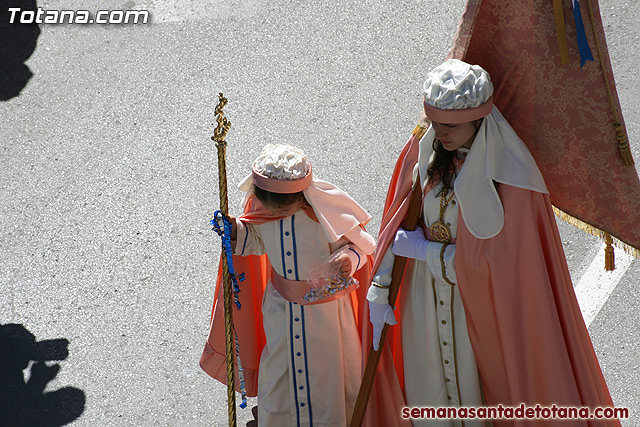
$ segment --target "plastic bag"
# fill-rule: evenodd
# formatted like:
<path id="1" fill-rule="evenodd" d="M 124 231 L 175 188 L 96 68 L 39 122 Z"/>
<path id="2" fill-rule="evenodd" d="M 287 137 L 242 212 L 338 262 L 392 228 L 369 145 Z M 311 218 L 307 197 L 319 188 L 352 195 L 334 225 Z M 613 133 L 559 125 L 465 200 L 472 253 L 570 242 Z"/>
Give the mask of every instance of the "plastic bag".
<path id="1" fill-rule="evenodd" d="M 338 260 L 342 255 L 347 253 L 349 249 L 346 245 L 343 247 L 331 254 L 323 261 L 313 268 L 311 270 L 307 278 L 307 282 L 310 288 L 303 297 L 305 301 L 314 302 L 333 296 L 339 293 L 342 294 L 348 293 L 360 286 L 358 280 L 350 276 L 344 276 L 339 273 L 343 263 Z"/>

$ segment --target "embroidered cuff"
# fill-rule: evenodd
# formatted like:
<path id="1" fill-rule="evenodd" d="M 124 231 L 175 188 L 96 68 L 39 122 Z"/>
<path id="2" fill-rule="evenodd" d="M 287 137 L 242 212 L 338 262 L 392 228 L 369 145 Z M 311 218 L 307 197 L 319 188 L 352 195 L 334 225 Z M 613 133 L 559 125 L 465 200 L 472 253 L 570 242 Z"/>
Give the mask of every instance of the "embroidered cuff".
<path id="1" fill-rule="evenodd" d="M 367 300 L 373 303 L 380 304 L 389 304 L 389 287 L 383 288 L 371 285 L 369 288 L 367 296 Z"/>

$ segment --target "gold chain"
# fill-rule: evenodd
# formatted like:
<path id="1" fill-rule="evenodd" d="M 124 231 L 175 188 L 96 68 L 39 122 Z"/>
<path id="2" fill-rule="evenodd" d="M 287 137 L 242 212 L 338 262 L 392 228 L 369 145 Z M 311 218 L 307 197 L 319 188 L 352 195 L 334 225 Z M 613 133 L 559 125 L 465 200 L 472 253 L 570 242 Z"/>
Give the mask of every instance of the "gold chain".
<path id="1" fill-rule="evenodd" d="M 450 231 L 448 227 L 444 222 L 444 216 L 446 208 L 454 196 L 455 192 L 452 192 L 450 196 L 447 198 L 448 189 L 445 189 L 442 194 L 440 198 L 440 216 L 439 220 L 434 223 L 430 226 L 431 237 L 435 242 L 444 243 L 449 243 L 451 240 L 451 235 Z"/>
<path id="2" fill-rule="evenodd" d="M 440 198 L 440 216 L 439 220 L 444 222 L 444 216 L 446 209 L 446 208 L 454 196 L 456 192 L 452 192 L 448 199 L 445 200 L 446 197 L 448 192 L 448 188 L 443 191 L 443 192 Z"/>

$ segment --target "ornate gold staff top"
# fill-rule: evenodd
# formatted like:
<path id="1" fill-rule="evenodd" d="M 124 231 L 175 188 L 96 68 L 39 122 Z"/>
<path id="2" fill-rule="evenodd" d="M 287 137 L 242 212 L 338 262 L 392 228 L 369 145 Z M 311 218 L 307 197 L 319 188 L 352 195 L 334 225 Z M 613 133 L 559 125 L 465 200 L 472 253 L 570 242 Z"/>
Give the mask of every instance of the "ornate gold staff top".
<path id="1" fill-rule="evenodd" d="M 229 423 L 229 427 L 236 427 L 235 377 L 234 368 L 234 351 L 232 305 L 233 301 L 232 284 L 227 258 L 228 257 L 222 255 L 225 326 L 226 352 L 227 380 Z M 226 162 L 226 143 L 225 139 L 230 127 L 231 123 L 223 114 L 223 108 L 227 103 L 227 99 L 219 92 L 219 102 L 215 109 L 217 126 L 211 139 L 215 141 L 218 152 L 219 187 L 220 201 L 220 210 L 225 217 L 228 216 L 228 202 L 227 185 Z"/>

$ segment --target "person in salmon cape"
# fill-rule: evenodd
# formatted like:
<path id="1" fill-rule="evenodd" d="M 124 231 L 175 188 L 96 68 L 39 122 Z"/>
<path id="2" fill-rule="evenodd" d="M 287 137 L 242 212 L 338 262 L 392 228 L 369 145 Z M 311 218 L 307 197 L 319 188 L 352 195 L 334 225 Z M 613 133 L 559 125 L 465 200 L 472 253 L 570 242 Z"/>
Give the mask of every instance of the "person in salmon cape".
<path id="1" fill-rule="evenodd" d="M 233 263 L 236 271 L 245 273 L 246 280 L 240 283 L 241 310 L 234 310 L 234 324 L 237 331 L 244 377 L 248 394 L 258 396 L 258 426 L 346 426 L 352 414 L 361 377 L 361 321 L 375 242 L 363 227 L 372 218 L 359 204 L 335 185 L 316 178 L 305 154 L 298 148 L 285 145 L 267 145 L 253 164 L 251 173 L 239 186 L 247 194 L 243 203 L 244 213 L 232 222 Z M 216 379 L 225 382 L 222 296 L 216 293 L 211 329 L 200 363 L 203 369 Z"/>
<path id="2" fill-rule="evenodd" d="M 388 393 L 403 393 L 400 400 L 410 407 L 458 407 L 540 405 L 611 407 L 613 403 L 578 306 L 545 182 L 529 150 L 493 104 L 493 87 L 489 74 L 482 68 L 452 58 L 430 72 L 423 86 L 424 112 L 430 124 L 422 139 L 410 138 L 397 163 L 387 197 L 368 296 L 370 324 L 364 325 L 363 346 L 371 340 L 377 349 L 383 325 L 391 324 L 383 350 L 393 357 L 394 369 L 380 369 L 376 380 L 395 385 Z M 400 227 L 407 213 L 412 183 L 419 178 L 422 193 L 421 224 L 413 232 Z M 391 272 L 396 255 L 409 259 L 394 310 L 388 300 Z M 582 419 L 563 421 L 563 426 L 620 425 L 618 420 L 597 421 Z M 489 420 L 433 420 L 433 425 L 490 425 Z M 527 425 L 526 421 L 492 420 L 494 425 Z M 370 403 L 375 413 L 376 402 Z"/>

